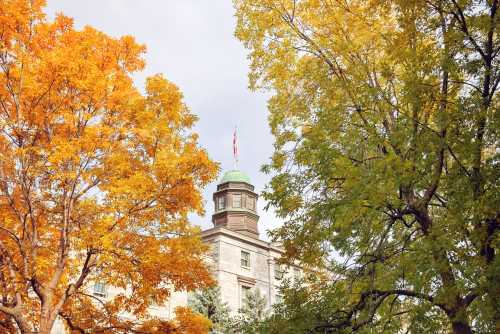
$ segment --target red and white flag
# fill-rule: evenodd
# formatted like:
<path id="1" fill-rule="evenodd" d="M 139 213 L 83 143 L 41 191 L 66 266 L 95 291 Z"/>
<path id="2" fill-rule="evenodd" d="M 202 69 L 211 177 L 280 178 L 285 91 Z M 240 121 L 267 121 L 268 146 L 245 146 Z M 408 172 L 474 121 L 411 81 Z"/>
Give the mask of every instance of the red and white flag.
<path id="1" fill-rule="evenodd" d="M 236 128 L 235 130 L 233 142 L 233 151 L 235 160 L 235 164 L 237 164 L 238 161 L 237 156 L 237 137 Z"/>

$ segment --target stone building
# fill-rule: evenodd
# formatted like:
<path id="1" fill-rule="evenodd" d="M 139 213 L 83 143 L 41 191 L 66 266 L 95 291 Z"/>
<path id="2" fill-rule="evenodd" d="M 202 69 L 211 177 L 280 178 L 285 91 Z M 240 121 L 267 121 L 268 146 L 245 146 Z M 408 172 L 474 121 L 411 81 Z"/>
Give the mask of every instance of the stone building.
<path id="1" fill-rule="evenodd" d="M 234 170 L 225 174 L 213 195 L 215 206 L 215 211 L 212 217 L 214 227 L 201 233 L 202 242 L 211 245 L 211 250 L 204 256 L 207 263 L 213 265 L 215 278 L 220 283 L 223 302 L 227 302 L 231 310 L 231 316 L 236 315 L 242 306 L 246 290 L 257 288 L 267 296 L 268 306 L 281 302 L 281 298 L 276 292 L 280 281 L 275 279 L 282 276 L 294 280 L 300 277 L 303 269 L 299 265 L 288 268 L 286 273 L 276 262 L 284 252 L 279 242 L 271 243 L 259 239 L 258 195 L 255 191 L 248 176 L 238 170 Z M 165 306 L 158 307 L 152 306 L 149 312 L 166 320 L 175 317 L 174 311 L 175 307 L 188 305 L 190 294 L 184 292 L 173 292 L 169 301 Z M 93 288 L 93 295 L 105 300 L 112 299 L 123 290 L 97 283 Z M 58 321 L 54 326 L 52 333 L 64 333 L 62 322 Z M 123 318 L 130 317 L 124 313 Z"/>
<path id="2" fill-rule="evenodd" d="M 280 243 L 270 243 L 259 239 L 258 220 L 258 196 L 250 180 L 244 173 L 235 170 L 225 174 L 213 195 L 215 206 L 215 211 L 212 217 L 214 228 L 203 231 L 201 235 L 203 242 L 212 245 L 210 255 L 214 266 L 215 276 L 221 287 L 222 298 L 224 302 L 228 302 L 233 316 L 237 314 L 237 310 L 241 308 L 246 289 L 252 289 L 259 288 L 267 297 L 269 306 L 280 301 L 280 296 L 276 294 L 278 282 L 276 278 L 283 275 L 290 275 L 292 279 L 301 275 L 302 268 L 298 266 L 289 269 L 287 273 L 283 273 L 282 269 L 276 262 L 283 252 Z"/>

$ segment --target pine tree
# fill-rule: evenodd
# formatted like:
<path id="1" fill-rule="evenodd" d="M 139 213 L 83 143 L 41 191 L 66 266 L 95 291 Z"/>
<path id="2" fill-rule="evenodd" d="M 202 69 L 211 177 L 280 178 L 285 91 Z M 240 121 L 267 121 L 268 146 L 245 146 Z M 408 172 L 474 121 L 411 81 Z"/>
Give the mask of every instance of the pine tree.
<path id="1" fill-rule="evenodd" d="M 266 308 L 267 304 L 267 300 L 265 295 L 261 293 L 260 289 L 256 288 L 255 290 L 247 290 L 245 293 L 245 304 L 241 310 L 240 308 L 240 313 L 245 317 L 254 320 L 260 321 L 269 316 L 270 310 Z"/>
<path id="2" fill-rule="evenodd" d="M 194 302 L 191 306 L 192 310 L 210 320 L 215 325 L 210 329 L 210 333 L 217 334 L 222 334 L 229 333 L 229 315 L 230 309 L 227 302 L 225 303 L 222 302 L 220 286 L 218 285 L 208 289 L 197 290 L 194 294 Z"/>

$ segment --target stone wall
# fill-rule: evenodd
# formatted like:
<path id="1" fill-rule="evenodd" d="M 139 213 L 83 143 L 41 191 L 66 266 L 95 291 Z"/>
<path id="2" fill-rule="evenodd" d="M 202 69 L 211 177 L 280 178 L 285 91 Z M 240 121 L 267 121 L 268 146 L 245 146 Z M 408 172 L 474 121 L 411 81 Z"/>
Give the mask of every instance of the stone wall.
<path id="1" fill-rule="evenodd" d="M 221 287 L 222 300 L 227 303 L 231 309 L 231 316 L 236 316 L 241 305 L 243 287 L 258 289 L 267 297 L 268 307 L 276 302 L 276 289 L 281 281 L 275 279 L 274 265 L 283 252 L 279 243 L 269 243 L 223 227 L 215 227 L 201 233 L 202 241 L 211 245 L 211 250 L 205 255 L 206 263 L 213 266 L 215 277 Z M 175 318 L 174 309 L 178 306 L 187 306 L 187 291 L 172 292 L 170 300 L 163 306 L 150 308 L 151 314 L 166 319 Z M 112 287 L 107 287 L 107 299 L 112 299 L 118 294 L 124 292 L 130 296 L 131 291 L 126 291 Z M 241 254 L 242 250 L 250 254 L 250 267 L 241 266 Z M 62 322 L 58 322 L 54 327 L 52 334 L 64 334 Z M 284 278 L 292 278 L 294 268 L 290 268 L 288 273 L 285 273 Z M 122 318 L 127 318 L 131 316 L 124 313 Z M 89 293 L 93 293 L 93 287 L 89 288 Z"/>

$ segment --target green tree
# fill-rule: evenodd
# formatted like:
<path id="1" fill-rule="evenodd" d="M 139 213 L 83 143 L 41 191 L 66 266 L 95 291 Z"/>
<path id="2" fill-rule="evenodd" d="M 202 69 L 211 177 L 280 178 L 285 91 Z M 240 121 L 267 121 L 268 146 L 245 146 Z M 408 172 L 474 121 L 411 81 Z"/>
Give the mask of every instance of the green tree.
<path id="1" fill-rule="evenodd" d="M 210 320 L 215 325 L 210 328 L 210 333 L 219 334 L 229 333 L 229 315 L 230 309 L 227 302 L 222 302 L 220 286 L 217 285 L 211 288 L 204 289 L 195 291 L 193 294 L 193 303 L 191 307 L 195 312 Z"/>
<path id="2" fill-rule="evenodd" d="M 261 293 L 260 289 L 256 287 L 255 291 L 250 289 L 245 292 L 245 301 L 243 307 L 239 309 L 239 315 L 231 319 L 232 324 L 234 329 L 234 333 L 244 334 L 245 333 L 251 334 L 256 333 L 268 333 L 268 318 L 271 312 L 270 308 L 267 307 L 267 299 L 265 295 Z"/>
<path id="3" fill-rule="evenodd" d="M 265 295 L 261 293 L 260 289 L 256 288 L 255 290 L 250 289 L 245 292 L 245 302 L 243 306 L 239 311 L 243 316 L 249 319 L 256 320 L 260 321 L 270 315 L 270 311 L 267 307 L 267 299 Z"/>
<path id="4" fill-rule="evenodd" d="M 254 89 L 272 89 L 275 94 L 269 101 L 271 131 L 276 139 L 273 160 L 262 169 L 275 174 L 263 195 L 279 216 L 288 219 L 284 226 L 270 233 L 273 238 L 283 240 L 288 261 L 299 260 L 306 265 L 321 265 L 321 258 L 336 249 L 347 261 L 333 266 L 341 279 L 320 279 L 312 282 L 299 293 L 285 295 L 286 304 L 272 317 L 283 326 L 270 324 L 269 332 L 299 332 L 304 325 L 309 333 L 370 330 L 374 332 L 402 328 L 412 333 L 441 331 L 459 333 L 494 332 L 500 322 L 499 234 L 500 224 L 500 115 L 498 111 L 499 57 L 500 47 L 497 0 L 411 0 L 234 0 L 238 22 L 236 35 L 251 52 L 250 86 Z"/>

